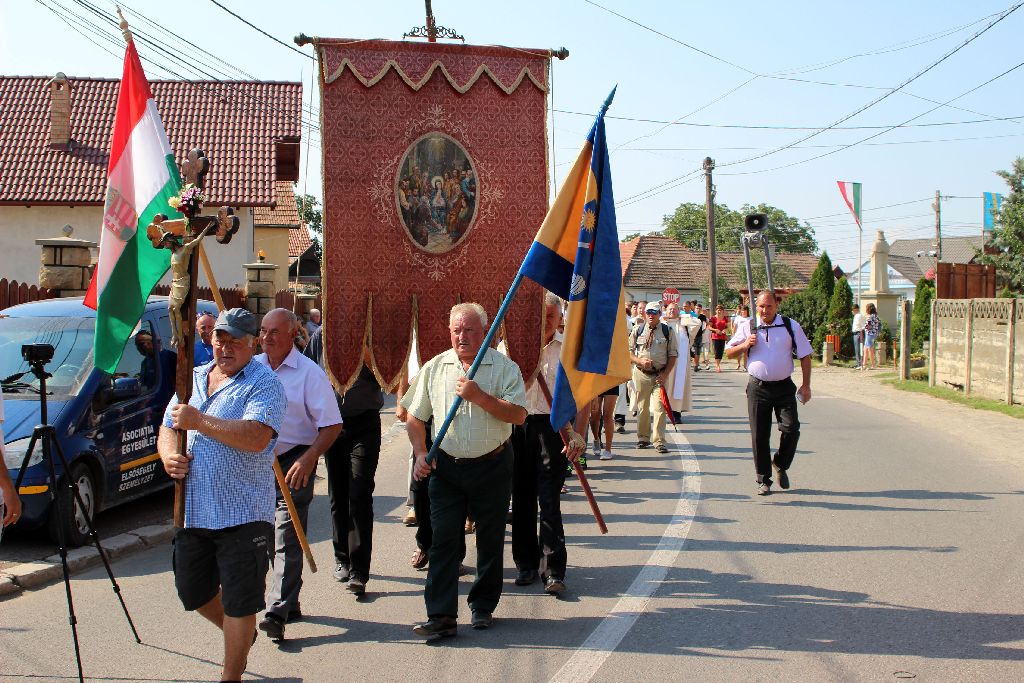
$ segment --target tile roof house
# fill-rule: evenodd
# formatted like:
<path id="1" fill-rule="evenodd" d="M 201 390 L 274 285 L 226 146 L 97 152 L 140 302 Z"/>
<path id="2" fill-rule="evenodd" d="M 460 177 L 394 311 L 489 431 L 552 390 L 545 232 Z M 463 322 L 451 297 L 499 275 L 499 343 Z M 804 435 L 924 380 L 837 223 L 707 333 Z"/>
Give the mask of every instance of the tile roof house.
<path id="1" fill-rule="evenodd" d="M 892 291 L 913 301 L 917 282 L 930 271 L 934 271 L 936 262 L 934 252 L 936 248 L 934 238 L 923 238 L 919 239 L 897 239 L 890 243 L 890 253 L 888 258 L 889 274 L 889 284 Z M 969 236 L 943 237 L 942 242 L 942 261 L 957 264 L 973 263 L 983 243 L 981 235 Z M 847 275 L 851 288 L 857 291 L 857 279 L 862 268 L 864 273 L 864 288 L 868 289 L 870 281 L 871 263 L 869 257 L 860 268 L 854 270 Z"/>
<path id="2" fill-rule="evenodd" d="M 63 227 L 70 224 L 76 238 L 98 241 L 105 189 L 109 146 L 119 86 L 118 79 L 69 78 L 59 73 L 55 78 L 0 76 L 0 245 L 7 257 L 0 276 L 34 283 L 37 276 L 39 254 L 34 239 L 60 236 Z M 219 285 L 227 287 L 244 281 L 241 264 L 254 259 L 254 208 L 294 205 L 294 200 L 278 197 L 279 182 L 298 179 L 301 130 L 302 84 L 295 82 L 228 81 L 151 81 L 151 88 L 176 158 L 183 159 L 192 147 L 202 148 L 212 163 L 207 179 L 207 212 L 221 206 L 234 206 L 242 227 L 230 244 L 208 249 Z"/>
<path id="3" fill-rule="evenodd" d="M 659 298 L 666 287 L 674 287 L 679 290 L 683 299 L 701 299 L 701 287 L 710 281 L 708 252 L 689 249 L 678 240 L 660 235 L 644 235 L 620 244 L 623 284 L 626 290 L 626 299 L 648 301 Z M 818 262 L 818 256 L 811 254 L 777 253 L 773 262 L 787 264 L 796 274 L 796 281 L 791 288 L 795 292 L 806 288 Z M 741 252 L 718 251 L 717 256 L 717 272 L 733 289 L 746 290 L 745 278 L 740 276 L 743 257 Z"/>
<path id="4" fill-rule="evenodd" d="M 308 249 L 310 242 L 307 228 L 302 223 L 298 212 L 293 185 L 291 181 L 276 181 L 275 190 L 278 201 L 276 207 L 257 207 L 253 208 L 254 234 L 254 249 L 258 252 L 262 249 L 268 262 L 280 266 L 275 273 L 275 284 L 279 291 L 288 289 L 290 282 L 289 268 L 297 256 L 292 254 L 304 240 Z"/>

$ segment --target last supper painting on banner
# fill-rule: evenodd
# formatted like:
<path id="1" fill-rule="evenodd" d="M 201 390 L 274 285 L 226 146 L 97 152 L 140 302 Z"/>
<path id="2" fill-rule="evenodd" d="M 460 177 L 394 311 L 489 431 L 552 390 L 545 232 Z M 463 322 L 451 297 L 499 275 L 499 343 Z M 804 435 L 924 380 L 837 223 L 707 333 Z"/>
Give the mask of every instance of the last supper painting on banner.
<path id="1" fill-rule="evenodd" d="M 419 363 L 450 347 L 447 317 L 452 304 L 479 301 L 493 317 L 546 214 L 548 198 L 546 119 L 547 80 L 551 51 L 490 46 L 316 38 L 321 84 L 321 125 L 324 187 L 322 292 L 326 360 L 332 380 L 340 390 L 351 384 L 366 361 L 385 390 L 395 387 L 412 352 Z M 507 349 L 528 379 L 533 375 L 540 357 L 543 292 L 533 283 L 524 283 L 502 327 Z"/>

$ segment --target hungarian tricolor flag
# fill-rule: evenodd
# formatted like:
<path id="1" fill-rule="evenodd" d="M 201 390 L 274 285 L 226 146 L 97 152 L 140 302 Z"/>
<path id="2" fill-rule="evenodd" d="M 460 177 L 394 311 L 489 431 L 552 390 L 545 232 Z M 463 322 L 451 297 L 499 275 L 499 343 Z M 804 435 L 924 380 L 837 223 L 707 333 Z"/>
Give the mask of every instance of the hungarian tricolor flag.
<path id="1" fill-rule="evenodd" d="M 172 152 L 138 55 L 133 42 L 128 41 L 109 154 L 108 175 L 98 262 L 85 298 L 85 305 L 97 311 L 94 344 L 94 365 L 111 374 L 116 369 L 124 347 L 141 317 L 149 294 L 168 269 L 170 262 L 170 251 L 163 249 L 155 249 L 146 237 L 146 229 L 156 214 L 169 212 L 168 199 L 178 194 L 181 182 Z"/>
<path id="2" fill-rule="evenodd" d="M 846 204 L 853 215 L 860 229 L 862 230 L 862 215 L 861 192 L 862 184 L 853 182 L 837 181 L 837 185 Z"/>

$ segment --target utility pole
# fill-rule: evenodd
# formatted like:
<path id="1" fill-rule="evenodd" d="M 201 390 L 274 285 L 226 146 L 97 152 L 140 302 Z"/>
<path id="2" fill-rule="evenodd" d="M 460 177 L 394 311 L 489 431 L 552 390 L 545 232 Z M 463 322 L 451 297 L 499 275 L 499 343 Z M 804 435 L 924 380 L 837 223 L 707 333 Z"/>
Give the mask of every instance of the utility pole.
<path id="1" fill-rule="evenodd" d="M 709 290 L 709 306 L 713 312 L 718 304 L 717 279 L 717 261 L 714 210 L 714 189 L 712 177 L 712 172 L 715 166 L 714 160 L 707 156 L 703 162 L 706 180 L 706 202 L 709 270 L 710 275 Z"/>
<path id="2" fill-rule="evenodd" d="M 939 291 L 938 287 L 939 283 L 938 275 L 939 271 L 939 264 L 942 258 L 941 218 L 941 194 L 939 190 L 935 191 L 935 200 L 932 206 L 935 213 L 935 230 L 936 234 L 935 238 L 936 242 L 935 257 L 935 275 L 936 295 Z"/>

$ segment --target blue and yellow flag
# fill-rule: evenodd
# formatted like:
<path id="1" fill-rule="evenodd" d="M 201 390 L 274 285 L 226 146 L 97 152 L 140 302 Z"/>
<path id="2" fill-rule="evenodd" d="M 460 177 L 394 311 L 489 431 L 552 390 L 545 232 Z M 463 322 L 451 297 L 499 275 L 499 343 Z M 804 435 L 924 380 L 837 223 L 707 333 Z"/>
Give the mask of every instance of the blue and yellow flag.
<path id="1" fill-rule="evenodd" d="M 580 408 L 604 391 L 628 380 L 631 374 L 618 239 L 604 120 L 604 115 L 615 93 L 614 89 L 602 107 L 583 147 L 545 219 L 519 272 L 569 302 L 559 366 L 552 394 L 551 424 L 557 430 L 573 419 Z"/>

